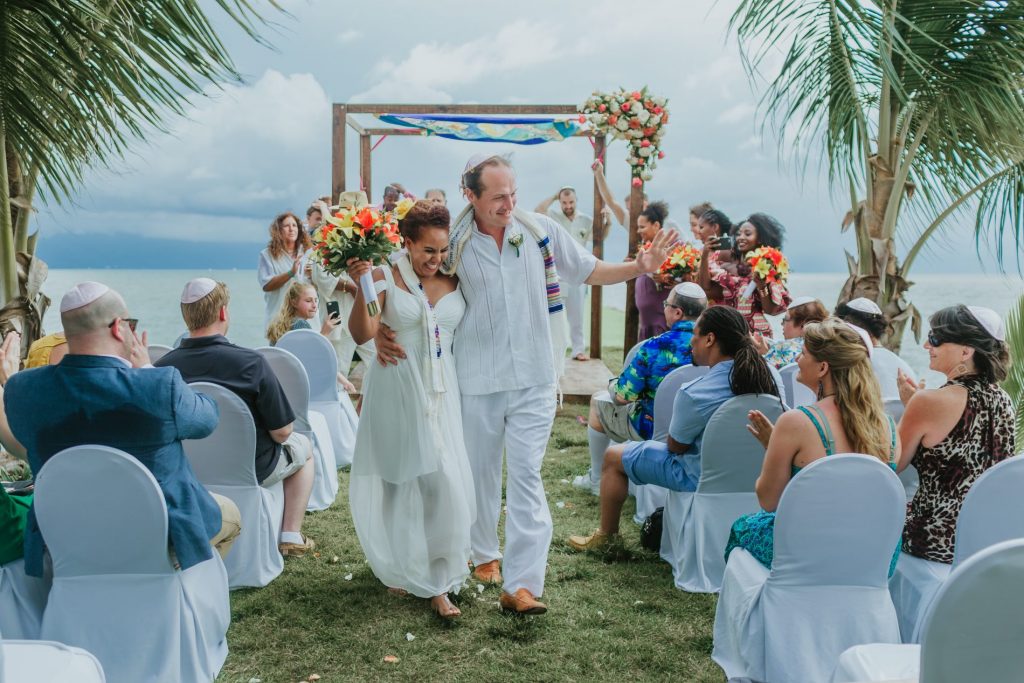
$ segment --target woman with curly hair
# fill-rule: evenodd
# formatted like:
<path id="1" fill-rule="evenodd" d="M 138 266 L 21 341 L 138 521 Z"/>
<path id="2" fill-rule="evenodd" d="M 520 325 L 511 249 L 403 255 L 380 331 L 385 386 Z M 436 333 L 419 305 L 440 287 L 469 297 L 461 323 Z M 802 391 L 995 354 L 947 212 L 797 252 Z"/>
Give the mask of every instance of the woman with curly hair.
<path id="1" fill-rule="evenodd" d="M 273 317 L 280 309 L 288 283 L 294 278 L 305 282 L 308 278 L 304 262 L 307 250 L 311 247 L 311 240 L 301 220 L 293 212 L 285 212 L 278 215 L 269 227 L 270 238 L 267 247 L 260 252 L 257 277 L 265 297 L 265 313 L 264 326 L 268 325 Z"/>

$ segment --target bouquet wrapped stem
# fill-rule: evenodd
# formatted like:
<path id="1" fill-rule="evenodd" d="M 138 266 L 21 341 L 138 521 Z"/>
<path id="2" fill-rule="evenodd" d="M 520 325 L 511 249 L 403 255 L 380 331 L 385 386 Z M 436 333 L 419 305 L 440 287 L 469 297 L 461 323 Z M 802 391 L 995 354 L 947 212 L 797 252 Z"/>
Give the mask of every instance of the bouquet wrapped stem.
<path id="1" fill-rule="evenodd" d="M 367 306 L 368 313 L 372 318 L 380 313 L 380 307 L 373 281 L 373 275 L 372 271 L 368 271 L 360 276 L 358 284 L 362 293 Z"/>

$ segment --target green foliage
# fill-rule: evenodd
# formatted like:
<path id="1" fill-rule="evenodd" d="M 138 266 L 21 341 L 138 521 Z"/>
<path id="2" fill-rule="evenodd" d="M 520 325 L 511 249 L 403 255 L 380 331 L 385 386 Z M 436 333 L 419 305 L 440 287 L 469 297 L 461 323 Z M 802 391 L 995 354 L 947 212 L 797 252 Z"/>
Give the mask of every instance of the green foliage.
<path id="1" fill-rule="evenodd" d="M 1015 410 L 1016 440 L 1018 449 L 1024 449 L 1024 296 L 1022 296 L 1014 307 L 1009 313 L 1006 320 L 1007 332 L 1007 343 L 1009 347 L 1012 362 L 1009 374 L 1002 386 L 1013 399 Z"/>

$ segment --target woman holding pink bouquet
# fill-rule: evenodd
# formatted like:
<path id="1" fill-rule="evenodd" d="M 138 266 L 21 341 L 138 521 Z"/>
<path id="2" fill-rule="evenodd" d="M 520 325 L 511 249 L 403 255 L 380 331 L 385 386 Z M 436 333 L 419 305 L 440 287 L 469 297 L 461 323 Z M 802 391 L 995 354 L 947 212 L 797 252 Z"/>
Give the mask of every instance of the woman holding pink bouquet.
<path id="1" fill-rule="evenodd" d="M 458 590 L 469 573 L 470 529 L 476 515 L 472 475 L 463 439 L 460 392 L 452 353 L 452 339 L 466 308 L 456 277 L 442 274 L 439 269 L 449 250 L 449 211 L 442 205 L 422 200 L 411 207 L 398 224 L 407 252 L 398 261 L 371 271 L 380 307 L 372 314 L 361 288 L 349 319 L 350 332 L 358 344 L 374 338 L 381 322 L 391 327 L 407 355 L 395 365 L 370 364 L 364 382 L 364 399 L 351 472 L 350 503 L 357 535 L 374 574 L 394 592 L 430 599 L 433 610 L 447 620 L 461 615 L 447 594 Z M 369 260 L 347 259 L 349 275 L 357 282 L 372 269 Z"/>
<path id="2" fill-rule="evenodd" d="M 791 300 L 785 283 L 789 272 L 788 263 L 781 252 L 784 229 L 778 221 L 764 213 L 755 213 L 740 223 L 734 232 L 730 250 L 717 249 L 723 242 L 723 237 L 710 237 L 705 241 L 703 259 L 709 266 L 700 270 L 700 283 L 707 293 L 709 300 L 736 308 L 746 319 L 751 330 L 769 338 L 773 333 L 765 315 L 777 315 L 785 311 Z M 709 253 L 717 250 L 716 258 L 708 258 Z"/>

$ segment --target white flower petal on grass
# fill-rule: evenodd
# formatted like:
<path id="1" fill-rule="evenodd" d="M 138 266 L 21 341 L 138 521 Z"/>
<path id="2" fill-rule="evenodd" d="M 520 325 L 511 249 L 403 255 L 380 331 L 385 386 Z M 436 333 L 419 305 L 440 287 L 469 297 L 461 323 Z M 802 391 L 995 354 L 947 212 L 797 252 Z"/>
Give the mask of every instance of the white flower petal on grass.
<path id="1" fill-rule="evenodd" d="M 353 577 L 353 574 L 351 573 L 344 575 L 344 580 L 349 581 L 351 581 Z"/>
<path id="2" fill-rule="evenodd" d="M 644 604 L 644 602 L 640 600 L 636 600 L 635 602 L 634 600 L 633 606 L 636 606 Z"/>
<path id="3" fill-rule="evenodd" d="M 556 503 L 556 507 L 560 509 L 565 508 L 566 505 L 564 501 L 559 501 L 557 502 Z"/>
<path id="4" fill-rule="evenodd" d="M 567 479 L 561 479 L 560 482 L 562 484 L 568 484 L 571 482 Z"/>
<path id="5" fill-rule="evenodd" d="M 415 636 L 410 632 L 407 632 L 405 636 L 406 640 L 410 642 L 414 640 L 415 640 Z"/>
<path id="6" fill-rule="evenodd" d="M 485 586 L 482 584 L 477 584 L 477 592 L 482 594 L 485 590 Z"/>

